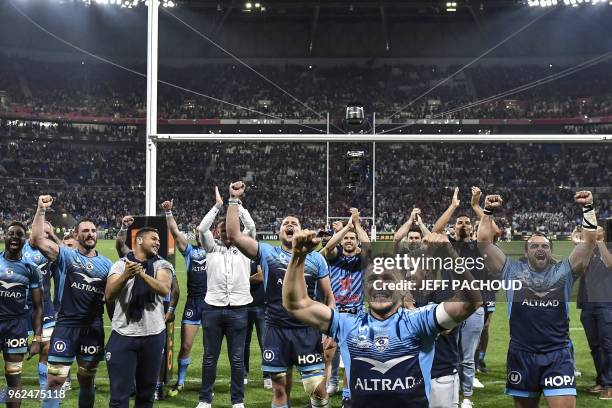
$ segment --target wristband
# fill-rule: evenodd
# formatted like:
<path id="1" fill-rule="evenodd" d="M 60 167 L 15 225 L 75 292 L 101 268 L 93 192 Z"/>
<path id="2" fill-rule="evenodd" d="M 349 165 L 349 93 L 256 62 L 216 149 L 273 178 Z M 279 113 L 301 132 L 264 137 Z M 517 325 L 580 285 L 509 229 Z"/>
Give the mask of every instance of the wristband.
<path id="1" fill-rule="evenodd" d="M 173 214 L 171 210 L 167 210 L 166 212 L 165 210 L 165 215 L 166 217 L 170 217 L 174 215 Z"/>
<path id="2" fill-rule="evenodd" d="M 122 224 L 120 228 L 119 232 L 127 232 L 128 229 L 127 226 L 126 226 Z"/>
<path id="3" fill-rule="evenodd" d="M 494 211 L 494 208 L 490 207 L 486 207 L 483 209 L 483 213 L 486 215 L 490 215 L 489 216 L 493 215 Z"/>
<path id="4" fill-rule="evenodd" d="M 169 313 L 174 313 L 175 309 L 174 307 L 169 307 L 167 311 Z"/>
<path id="5" fill-rule="evenodd" d="M 231 198 L 228 200 L 228 204 L 231 205 L 242 205 L 242 203 L 240 199 L 236 198 Z"/>
<path id="6" fill-rule="evenodd" d="M 594 208 L 592 204 L 588 204 L 583 207 L 583 217 L 582 226 L 586 229 L 592 231 L 597 231 L 597 219 L 596 214 Z"/>

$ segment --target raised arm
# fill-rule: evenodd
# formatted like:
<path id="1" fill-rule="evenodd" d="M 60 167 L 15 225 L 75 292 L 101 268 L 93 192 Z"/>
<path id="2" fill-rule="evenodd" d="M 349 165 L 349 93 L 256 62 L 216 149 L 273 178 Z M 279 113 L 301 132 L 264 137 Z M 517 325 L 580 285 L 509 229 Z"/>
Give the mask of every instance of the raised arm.
<path id="1" fill-rule="evenodd" d="M 242 233 L 249 236 L 254 239 L 256 239 L 256 228 L 255 223 L 248 210 L 243 207 L 244 206 L 239 206 L 239 217 L 241 221 L 244 226 Z"/>
<path id="2" fill-rule="evenodd" d="M 184 253 L 188 245 L 188 241 L 184 235 L 179 229 L 176 221 L 173 215 L 172 208 L 173 210 L 173 199 L 169 201 L 164 201 L 161 206 L 165 213 L 166 221 L 167 226 L 175 241 L 180 252 Z"/>
<path id="3" fill-rule="evenodd" d="M 115 246 L 118 256 L 121 258 L 125 257 L 130 251 L 129 247 L 126 245 L 127 235 L 127 231 L 130 225 L 134 222 L 134 218 L 129 215 L 124 217 L 123 217 L 121 226 L 117 234 L 115 242 Z"/>
<path id="4" fill-rule="evenodd" d="M 341 221 L 334 221 L 334 229 L 335 233 L 329 240 L 325 246 L 320 252 L 327 260 L 331 260 L 336 258 L 337 254 L 337 247 L 342 241 L 347 232 L 353 227 L 352 220 L 352 216 L 346 226 L 336 230 L 338 223 L 341 225 Z"/>
<path id="5" fill-rule="evenodd" d="M 456 286 L 455 295 L 450 300 L 443 302 L 446 314 L 457 324 L 469 317 L 473 312 L 483 304 L 482 296 L 480 291 L 471 287 L 471 285 L 467 285 L 468 289 L 464 289 L 463 281 L 472 282 L 474 278 L 468 270 L 461 272 L 453 270 L 449 273 L 451 273 L 453 281 L 459 282 Z M 450 243 L 445 233 L 431 233 L 424 242 L 428 245 L 427 256 L 441 257 L 444 259 L 458 259 L 458 255 Z"/>
<path id="6" fill-rule="evenodd" d="M 30 237 L 33 246 L 41 251 L 45 257 L 52 261 L 56 260 L 59 254 L 60 246 L 55 242 L 45 237 L 45 214 L 47 209 L 51 206 L 53 199 L 50 195 L 41 195 L 38 199 L 38 205 L 32 225 L 31 238 Z"/>
<path id="7" fill-rule="evenodd" d="M 422 237 L 424 238 L 428 236 L 431 233 L 422 220 L 421 214 L 420 213 L 416 215 L 415 220 L 416 225 L 417 225 L 421 232 Z"/>
<path id="8" fill-rule="evenodd" d="M 332 309 L 326 305 L 311 299 L 308 295 L 307 288 L 304 276 L 304 267 L 307 254 L 313 250 L 318 244 L 319 240 L 314 232 L 307 230 L 302 230 L 294 234 L 292 241 L 292 257 L 288 265 L 283 281 L 282 293 L 283 303 L 283 307 L 293 316 L 304 323 L 317 328 L 322 331 L 327 331 L 329 327 L 332 316 Z"/>
<path id="9" fill-rule="evenodd" d="M 437 233 L 444 233 L 445 229 L 457 208 L 459 207 L 460 201 L 458 197 L 459 193 L 459 189 L 457 186 L 454 191 L 452 199 L 450 204 L 446 211 L 441 215 L 432 228 L 432 232 Z"/>
<path id="10" fill-rule="evenodd" d="M 408 233 L 410 229 L 415 221 L 416 215 L 420 213 L 420 209 L 414 208 L 411 212 L 408 220 L 398 229 L 394 235 L 394 242 L 396 246 Z"/>
<path id="11" fill-rule="evenodd" d="M 485 207 L 483 216 L 480 221 L 477 237 L 478 247 L 485 260 L 485 266 L 489 275 L 494 279 L 499 279 L 504 265 L 506 261 L 506 256 L 501 249 L 494 245 L 495 229 L 493 219 L 493 212 L 501 207 L 503 203 L 501 196 L 497 195 L 488 195 L 485 199 Z"/>
<path id="12" fill-rule="evenodd" d="M 580 191 L 575 194 L 575 202 L 583 207 L 583 218 L 582 225 L 581 242 L 575 246 L 569 257 L 569 262 L 573 272 L 580 274 L 585 271 L 592 256 L 596 244 L 597 224 L 597 219 L 593 204 L 593 197 L 591 191 Z"/>
<path id="13" fill-rule="evenodd" d="M 484 214 L 484 213 L 479 203 L 481 196 L 482 193 L 479 187 L 473 186 L 471 188 L 472 195 L 471 198 L 471 207 L 475 214 L 478 220 L 481 220 Z"/>
<path id="14" fill-rule="evenodd" d="M 204 217 L 197 228 L 202 246 L 207 252 L 212 252 L 216 245 L 215 240 L 211 231 L 212 226 L 215 219 L 219 211 L 218 203 L 214 205 Z"/>
<path id="15" fill-rule="evenodd" d="M 370 244 L 370 238 L 368 234 L 364 229 L 360 221 L 360 214 L 357 208 L 351 208 L 351 220 L 355 230 L 357 238 L 362 245 L 362 250 L 369 250 Z"/>
<path id="16" fill-rule="evenodd" d="M 240 181 L 231 184 L 229 188 L 230 198 L 228 201 L 229 205 L 227 212 L 226 223 L 226 231 L 228 238 L 234 246 L 236 246 L 243 254 L 251 259 L 256 259 L 258 254 L 258 242 L 250 236 L 245 234 L 241 233 L 240 228 L 239 207 L 241 204 L 240 197 L 243 196 L 245 189 L 245 184 Z"/>

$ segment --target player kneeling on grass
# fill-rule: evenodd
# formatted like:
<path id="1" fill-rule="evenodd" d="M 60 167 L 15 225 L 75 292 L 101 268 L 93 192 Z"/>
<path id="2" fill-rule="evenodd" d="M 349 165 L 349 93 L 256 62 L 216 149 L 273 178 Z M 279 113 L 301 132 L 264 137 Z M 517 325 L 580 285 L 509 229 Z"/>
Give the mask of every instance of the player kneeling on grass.
<path id="1" fill-rule="evenodd" d="M 577 245 L 567 259 L 557 262 L 553 259 L 551 242 L 541 233 L 534 233 L 525 244 L 525 258 L 518 260 L 509 259 L 493 242 L 495 231 L 493 225 L 493 212 L 502 206 L 502 198 L 498 195 L 486 196 L 484 214 L 479 227 L 477 239 L 485 261 L 485 266 L 491 277 L 500 277 L 505 281 L 519 281 L 522 285 L 521 289 L 507 291 L 510 326 L 510 342 L 507 359 L 507 378 L 506 393 L 514 397 L 515 408 L 538 408 L 541 392 L 545 396 L 549 406 L 553 408 L 567 408 L 575 407 L 576 386 L 574 372 L 574 362 L 570 347 L 569 330 L 569 306 L 571 287 L 577 277 L 586 270 L 594 249 L 597 224 L 591 192 L 582 191 L 575 194 L 575 202 L 583 206 L 583 242 Z"/>
<path id="2" fill-rule="evenodd" d="M 355 317 L 348 317 L 308 297 L 304 279 L 304 266 L 307 254 L 319 243 L 314 232 L 303 230 L 295 233 L 293 237 L 292 254 L 283 283 L 283 306 L 298 320 L 324 331 L 335 338 L 339 345 L 349 381 L 353 408 L 368 408 L 402 406 L 427 408 L 430 382 L 430 371 L 434 354 L 434 341 L 440 332 L 452 329 L 482 305 L 481 292 L 470 290 L 459 294 L 451 301 L 406 311 L 402 306 L 403 291 L 389 290 L 391 284 L 399 282 L 401 274 L 397 269 L 386 270 L 379 274 L 370 271 L 366 277 L 365 288 L 370 311 L 363 311 Z M 442 234 L 430 234 L 429 247 L 448 251 L 448 239 Z M 472 280 L 471 275 L 467 272 L 462 275 L 454 274 L 453 279 Z"/>

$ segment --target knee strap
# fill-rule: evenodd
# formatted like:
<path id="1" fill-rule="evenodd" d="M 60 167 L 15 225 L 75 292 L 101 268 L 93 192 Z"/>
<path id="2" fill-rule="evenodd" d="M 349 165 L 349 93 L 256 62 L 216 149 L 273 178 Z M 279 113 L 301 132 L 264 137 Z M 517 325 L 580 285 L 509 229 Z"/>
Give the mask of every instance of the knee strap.
<path id="1" fill-rule="evenodd" d="M 85 377 L 95 377 L 95 376 L 97 372 L 97 366 L 92 368 L 90 368 L 84 367 L 80 365 L 78 367 L 77 374 L 82 376 Z"/>
<path id="2" fill-rule="evenodd" d="M 61 377 L 67 377 L 69 373 L 70 369 L 70 365 L 66 365 L 57 363 L 49 362 L 48 365 L 48 374 L 51 375 Z"/>
<path id="3" fill-rule="evenodd" d="M 6 376 L 7 375 L 18 375 L 22 374 L 23 362 L 11 362 L 5 361 L 5 365 L 4 367 Z"/>

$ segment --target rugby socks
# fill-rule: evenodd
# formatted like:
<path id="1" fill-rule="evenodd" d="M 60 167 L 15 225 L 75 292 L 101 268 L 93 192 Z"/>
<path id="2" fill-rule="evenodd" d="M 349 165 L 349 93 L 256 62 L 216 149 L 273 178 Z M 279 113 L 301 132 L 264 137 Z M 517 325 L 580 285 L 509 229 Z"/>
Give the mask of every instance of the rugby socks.
<path id="1" fill-rule="evenodd" d="M 47 388 L 47 365 L 39 362 L 38 364 L 38 368 L 39 386 L 41 390 L 46 390 Z"/>
<path id="2" fill-rule="evenodd" d="M 342 399 L 349 398 L 349 400 L 351 395 L 350 393 L 350 389 L 348 388 L 344 388 L 343 386 L 342 393 Z"/>
<path id="3" fill-rule="evenodd" d="M 281 405 L 283 406 L 275 405 L 273 402 L 271 405 L 272 408 L 289 408 L 289 405 Z"/>
<path id="4" fill-rule="evenodd" d="M 92 383 L 92 386 L 88 388 L 85 388 L 81 386 L 79 390 L 79 406 L 82 407 L 82 406 L 89 407 L 94 407 L 95 399 L 95 389 Z"/>
<path id="5" fill-rule="evenodd" d="M 486 353 L 485 351 L 480 351 L 479 354 L 479 361 L 484 361 Z"/>
<path id="6" fill-rule="evenodd" d="M 42 401 L 42 408 L 59 408 L 60 406 L 60 401 L 62 401 L 58 398 L 47 398 Z"/>
<path id="7" fill-rule="evenodd" d="M 184 385 L 186 378 L 187 370 L 189 365 L 191 361 L 191 357 L 188 357 L 184 359 L 178 359 L 178 375 L 177 384 L 182 385 Z"/>

